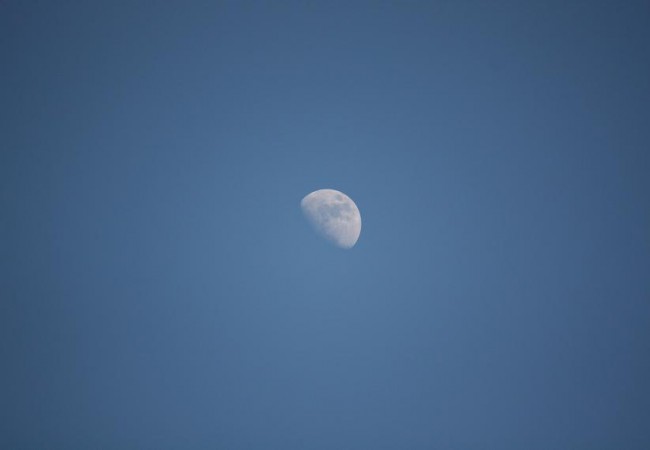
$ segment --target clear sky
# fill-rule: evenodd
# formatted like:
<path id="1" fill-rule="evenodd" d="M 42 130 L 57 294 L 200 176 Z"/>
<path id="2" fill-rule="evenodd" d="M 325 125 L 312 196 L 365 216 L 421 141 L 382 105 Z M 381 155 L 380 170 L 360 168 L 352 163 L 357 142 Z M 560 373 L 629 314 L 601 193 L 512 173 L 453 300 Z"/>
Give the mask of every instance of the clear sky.
<path id="1" fill-rule="evenodd" d="M 650 8 L 647 1 L 214 2 L 16 1 L 0 1 L 0 445 L 4 449 L 281 449 L 286 450 L 649 449 L 650 443 Z M 321 187 L 342 190 L 357 203 L 364 223 L 356 247 L 342 250 L 317 237 L 301 214 L 300 199 Z"/>

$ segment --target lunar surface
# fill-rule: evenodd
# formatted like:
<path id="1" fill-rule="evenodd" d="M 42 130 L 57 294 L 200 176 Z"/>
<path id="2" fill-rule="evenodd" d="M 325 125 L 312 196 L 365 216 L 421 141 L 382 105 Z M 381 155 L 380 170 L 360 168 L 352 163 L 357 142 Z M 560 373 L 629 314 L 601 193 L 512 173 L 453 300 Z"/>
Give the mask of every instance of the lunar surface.
<path id="1" fill-rule="evenodd" d="M 353 247 L 359 238 L 361 230 L 361 218 L 359 210 L 354 202 L 344 193 L 331 189 L 322 189 L 313 192 L 304 197 L 301 202 L 302 211 L 317 233 L 338 247 L 347 249 Z"/>

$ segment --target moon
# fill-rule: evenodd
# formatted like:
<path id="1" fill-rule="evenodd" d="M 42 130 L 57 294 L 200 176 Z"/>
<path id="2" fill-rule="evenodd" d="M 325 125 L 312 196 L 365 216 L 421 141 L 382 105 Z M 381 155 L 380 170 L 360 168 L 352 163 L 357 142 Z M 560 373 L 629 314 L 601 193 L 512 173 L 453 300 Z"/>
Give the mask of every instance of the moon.
<path id="1" fill-rule="evenodd" d="M 358 208 L 352 199 L 342 192 L 332 189 L 320 189 L 305 196 L 301 202 L 301 208 L 306 218 L 317 233 L 338 247 L 348 249 L 355 245 L 360 235 L 361 229 L 361 216 Z"/>

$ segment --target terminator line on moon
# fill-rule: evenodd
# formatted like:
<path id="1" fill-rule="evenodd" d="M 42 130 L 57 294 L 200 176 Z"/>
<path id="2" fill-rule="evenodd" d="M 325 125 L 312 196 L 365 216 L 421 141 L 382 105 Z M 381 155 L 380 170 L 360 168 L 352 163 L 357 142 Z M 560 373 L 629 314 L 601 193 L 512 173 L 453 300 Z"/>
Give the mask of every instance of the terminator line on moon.
<path id="1" fill-rule="evenodd" d="M 320 189 L 309 194 L 301 200 L 301 208 L 305 216 L 317 233 L 338 247 L 349 249 L 355 245 L 360 235 L 361 229 L 361 218 L 359 210 L 353 200 L 343 193 L 332 189 Z"/>

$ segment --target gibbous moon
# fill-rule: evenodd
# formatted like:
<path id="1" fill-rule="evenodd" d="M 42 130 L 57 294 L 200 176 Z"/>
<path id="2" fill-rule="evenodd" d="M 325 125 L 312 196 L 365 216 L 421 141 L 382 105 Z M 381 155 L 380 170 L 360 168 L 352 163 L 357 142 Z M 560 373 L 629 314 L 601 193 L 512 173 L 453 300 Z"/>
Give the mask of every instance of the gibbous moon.
<path id="1" fill-rule="evenodd" d="M 354 202 L 344 193 L 331 189 L 322 189 L 313 192 L 304 197 L 301 202 L 302 211 L 317 233 L 339 247 L 348 249 L 354 246 L 358 239 L 361 231 L 361 218 L 359 210 Z"/>

